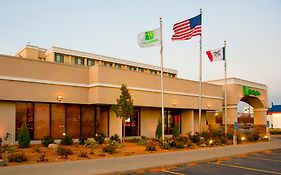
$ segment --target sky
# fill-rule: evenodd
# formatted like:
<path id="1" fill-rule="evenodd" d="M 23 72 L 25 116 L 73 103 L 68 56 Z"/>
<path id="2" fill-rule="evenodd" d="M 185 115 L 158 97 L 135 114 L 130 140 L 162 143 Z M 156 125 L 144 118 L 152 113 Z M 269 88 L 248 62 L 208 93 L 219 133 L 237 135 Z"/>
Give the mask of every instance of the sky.
<path id="1" fill-rule="evenodd" d="M 226 48 L 227 70 L 228 77 L 234 77 L 264 84 L 268 86 L 268 103 L 281 104 L 281 75 L 279 70 L 281 63 L 281 0 L 237 0 L 233 1 L 217 0 L 152 0 L 118 0 L 105 0 L 101 1 L 93 0 L 50 0 L 46 1 L 40 0 L 29 0 L 25 1 L 15 0 L 0 0 L 0 54 L 14 55 L 27 44 L 35 45 L 47 49 L 54 46 L 76 50 L 154 65 L 160 66 L 160 47 L 140 48 L 137 44 L 137 34 L 146 31 L 158 28 L 160 24 L 159 20 L 162 16 L 163 22 L 164 67 L 178 70 L 178 78 L 199 81 L 199 35 L 187 41 L 171 41 L 173 24 L 198 15 L 202 8 L 202 48 L 203 52 L 202 59 L 203 72 L 202 77 L 204 81 L 224 78 L 224 69 L 223 62 L 209 62 L 205 51 L 222 47 L 225 40 Z"/>

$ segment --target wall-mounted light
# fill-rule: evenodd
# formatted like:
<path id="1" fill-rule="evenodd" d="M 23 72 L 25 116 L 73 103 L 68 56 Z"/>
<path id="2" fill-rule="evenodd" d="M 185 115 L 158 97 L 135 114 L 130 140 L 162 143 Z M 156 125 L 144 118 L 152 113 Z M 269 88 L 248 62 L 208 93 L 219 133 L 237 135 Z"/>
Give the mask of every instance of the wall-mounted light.
<path id="1" fill-rule="evenodd" d="M 173 108 L 174 107 L 177 105 L 175 101 L 172 103 Z"/>
<path id="2" fill-rule="evenodd" d="M 265 98 L 261 97 L 261 100 L 264 101 L 264 99 Z"/>
<path id="3" fill-rule="evenodd" d="M 57 101 L 61 102 L 63 99 L 64 98 L 60 95 L 57 96 Z"/>
<path id="4" fill-rule="evenodd" d="M 211 108 L 211 104 L 209 104 L 207 106 L 209 110 Z"/>

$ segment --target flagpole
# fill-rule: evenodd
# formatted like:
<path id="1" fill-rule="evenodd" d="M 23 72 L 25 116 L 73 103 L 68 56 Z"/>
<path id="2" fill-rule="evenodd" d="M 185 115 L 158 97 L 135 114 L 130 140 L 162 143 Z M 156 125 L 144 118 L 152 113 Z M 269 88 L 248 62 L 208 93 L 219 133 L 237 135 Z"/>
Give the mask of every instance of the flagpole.
<path id="1" fill-rule="evenodd" d="M 163 80 L 163 44 L 162 29 L 162 19 L 160 16 L 160 39 L 161 37 L 160 45 L 161 43 L 160 52 L 161 68 L 161 108 L 162 124 L 162 140 L 164 140 L 164 95 Z"/>
<path id="2" fill-rule="evenodd" d="M 225 134 L 227 137 L 227 127 L 228 123 L 227 108 L 227 69 L 226 56 L 225 52 L 226 48 L 226 41 L 224 41 L 224 53 L 223 53 L 225 57 L 224 60 L 225 58 L 224 63 L 224 74 L 225 72 L 224 79 L 224 102 L 225 104 L 224 103 L 225 113 Z"/>
<path id="3" fill-rule="evenodd" d="M 199 119 L 199 123 L 198 126 L 199 124 L 198 130 L 200 134 L 201 132 L 201 118 L 202 102 L 202 21 L 201 23 L 201 32 L 200 39 L 199 44 L 200 42 L 200 48 L 199 61 L 200 59 L 199 68 L 199 117 L 198 121 Z M 202 20 L 202 9 L 200 9 L 201 19 Z"/>

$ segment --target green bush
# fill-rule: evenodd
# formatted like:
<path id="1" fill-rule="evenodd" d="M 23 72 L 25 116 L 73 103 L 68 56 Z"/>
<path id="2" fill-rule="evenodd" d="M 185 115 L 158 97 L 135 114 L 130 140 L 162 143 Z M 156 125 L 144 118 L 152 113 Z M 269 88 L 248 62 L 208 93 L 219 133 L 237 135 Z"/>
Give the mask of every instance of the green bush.
<path id="1" fill-rule="evenodd" d="M 143 136 L 141 136 L 140 141 L 139 139 L 138 144 L 142 145 L 146 145 L 148 141 L 147 137 Z"/>
<path id="2" fill-rule="evenodd" d="M 179 125 L 176 123 L 175 122 L 173 129 L 173 134 L 172 132 L 173 136 L 174 137 L 175 137 L 179 136 L 180 132 Z"/>
<path id="3" fill-rule="evenodd" d="M 84 146 L 87 148 L 92 148 L 93 149 L 97 147 L 98 146 L 98 142 L 97 142 L 93 139 L 88 139 L 87 141 L 86 139 Z"/>
<path id="4" fill-rule="evenodd" d="M 184 144 L 180 143 L 176 143 L 176 148 L 181 149 L 183 149 L 184 148 Z"/>
<path id="5" fill-rule="evenodd" d="M 79 139 L 79 143 L 80 145 L 84 145 L 86 140 L 87 140 L 87 138 L 82 136 L 80 136 Z"/>
<path id="6" fill-rule="evenodd" d="M 93 138 L 100 144 L 104 143 L 105 138 L 105 134 L 101 133 L 99 133 Z"/>
<path id="7" fill-rule="evenodd" d="M 274 131 L 270 131 L 270 134 L 275 135 L 281 135 L 281 131 L 275 130 L 277 131 L 272 130 Z"/>
<path id="8" fill-rule="evenodd" d="M 158 119 L 158 123 L 156 128 L 155 135 L 157 139 L 161 139 L 162 135 L 162 124 L 161 119 Z"/>
<path id="9" fill-rule="evenodd" d="M 200 134 L 197 132 L 193 135 L 192 136 L 190 132 L 189 137 L 193 144 L 194 143 L 198 143 L 200 140 Z"/>
<path id="10" fill-rule="evenodd" d="M 116 141 L 119 143 L 121 143 L 121 139 L 120 139 L 119 135 L 115 134 L 110 137 L 110 141 L 111 141 L 115 140 Z"/>
<path id="11" fill-rule="evenodd" d="M 170 140 L 169 138 L 164 138 L 164 140 L 161 147 L 163 148 L 161 149 L 167 149 L 167 150 L 171 149 Z"/>
<path id="12" fill-rule="evenodd" d="M 68 135 L 64 135 L 66 136 L 63 136 L 61 140 L 61 144 L 66 145 L 72 145 L 73 143 L 72 137 Z"/>
<path id="13" fill-rule="evenodd" d="M 116 149 L 118 149 L 120 147 L 120 143 L 115 140 L 110 141 L 109 143 L 105 144 L 102 150 L 104 151 L 102 152 L 106 152 L 111 154 L 115 153 Z"/>
<path id="14" fill-rule="evenodd" d="M 20 146 L 20 148 L 28 148 L 30 144 L 30 138 L 27 126 L 26 127 L 26 122 L 23 122 L 22 127 L 22 129 L 18 137 L 18 142 Z"/>
<path id="15" fill-rule="evenodd" d="M 76 156 L 83 158 L 88 158 L 88 156 L 86 151 L 80 151 L 78 155 Z"/>
<path id="16" fill-rule="evenodd" d="M 4 144 L 3 147 L 3 152 L 6 153 L 13 153 L 17 151 L 15 150 L 17 150 L 15 146 L 10 145 L 6 144 Z"/>
<path id="17" fill-rule="evenodd" d="M 189 144 L 187 143 L 191 142 L 189 138 L 190 137 L 179 135 L 181 136 L 176 137 L 175 140 L 176 142 L 180 142 L 184 144 Z"/>
<path id="18" fill-rule="evenodd" d="M 68 148 L 64 148 L 60 146 L 59 146 L 56 151 L 57 155 L 58 155 L 62 158 L 67 159 L 68 157 L 68 155 L 72 155 L 74 153 Z"/>
<path id="19" fill-rule="evenodd" d="M 41 141 L 42 144 L 46 147 L 48 147 L 49 144 L 54 143 L 54 139 L 52 138 L 48 135 L 46 136 L 44 136 Z"/>
<path id="20" fill-rule="evenodd" d="M 259 135 L 258 132 L 255 132 L 251 133 L 247 135 L 247 139 L 252 142 L 255 141 L 257 141 L 259 139 Z"/>
<path id="21" fill-rule="evenodd" d="M 11 162 L 26 162 L 27 161 L 27 157 L 22 153 L 11 153 L 8 157 L 8 161 Z"/>
<path id="22" fill-rule="evenodd" d="M 156 150 L 157 143 L 155 141 L 151 140 L 149 141 L 148 141 L 146 145 L 146 149 L 144 150 L 149 151 L 156 151 L 157 149 Z"/>

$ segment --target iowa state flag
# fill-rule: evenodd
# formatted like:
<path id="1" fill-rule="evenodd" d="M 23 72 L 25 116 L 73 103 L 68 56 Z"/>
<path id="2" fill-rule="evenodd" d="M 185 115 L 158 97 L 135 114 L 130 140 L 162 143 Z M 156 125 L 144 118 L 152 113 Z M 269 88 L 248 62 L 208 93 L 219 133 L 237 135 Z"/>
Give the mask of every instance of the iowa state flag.
<path id="1" fill-rule="evenodd" d="M 212 50 L 206 51 L 206 53 L 208 56 L 211 62 L 216 61 L 226 60 L 225 59 L 225 47 L 223 47 L 221 48 Z"/>

